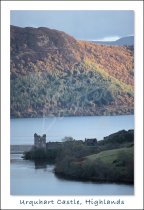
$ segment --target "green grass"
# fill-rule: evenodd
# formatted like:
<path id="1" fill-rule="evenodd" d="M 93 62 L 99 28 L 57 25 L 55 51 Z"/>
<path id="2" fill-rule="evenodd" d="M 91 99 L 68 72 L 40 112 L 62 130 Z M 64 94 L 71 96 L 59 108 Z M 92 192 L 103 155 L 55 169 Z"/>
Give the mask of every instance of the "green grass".
<path id="1" fill-rule="evenodd" d="M 120 158 L 118 157 L 122 155 L 124 156 L 128 156 L 126 157 L 131 158 L 133 155 L 133 147 L 129 147 L 131 148 L 123 148 L 110 150 L 99 152 L 101 153 L 91 155 L 86 157 L 85 160 L 85 161 L 87 160 L 91 161 L 95 161 L 99 160 L 107 164 L 112 164 L 113 162 L 114 161 Z"/>
<path id="2" fill-rule="evenodd" d="M 91 156 L 86 156 L 83 161 L 78 165 L 80 166 L 81 164 L 82 168 L 81 174 L 82 173 L 88 177 L 88 179 L 103 182 L 112 182 L 125 183 L 129 183 L 133 184 L 134 182 L 134 148 L 133 146 L 129 148 L 123 148 L 111 150 L 104 151 L 97 154 L 89 155 Z"/>
<path id="3" fill-rule="evenodd" d="M 69 179 L 81 180 L 99 182 L 107 182 L 128 183 L 133 184 L 134 182 L 134 162 L 133 147 L 129 147 L 131 148 L 125 148 L 110 150 L 104 151 L 97 154 L 95 154 L 83 157 L 82 160 L 73 160 L 69 158 L 71 157 L 67 157 L 58 164 L 56 165 L 55 172 L 56 174 Z"/>

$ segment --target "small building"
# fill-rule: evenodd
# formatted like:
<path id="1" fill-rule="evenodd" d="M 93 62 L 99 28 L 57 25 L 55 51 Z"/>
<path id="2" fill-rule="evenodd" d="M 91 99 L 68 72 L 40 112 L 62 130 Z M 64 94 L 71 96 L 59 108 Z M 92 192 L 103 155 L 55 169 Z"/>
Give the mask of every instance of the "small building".
<path id="1" fill-rule="evenodd" d="M 88 146 L 96 146 L 97 144 L 97 139 L 96 138 L 88 139 L 85 138 L 85 144 Z"/>
<path id="2" fill-rule="evenodd" d="M 42 135 L 44 136 L 37 135 L 35 132 L 34 137 L 34 144 L 35 148 L 41 148 L 46 149 L 46 134 Z"/>

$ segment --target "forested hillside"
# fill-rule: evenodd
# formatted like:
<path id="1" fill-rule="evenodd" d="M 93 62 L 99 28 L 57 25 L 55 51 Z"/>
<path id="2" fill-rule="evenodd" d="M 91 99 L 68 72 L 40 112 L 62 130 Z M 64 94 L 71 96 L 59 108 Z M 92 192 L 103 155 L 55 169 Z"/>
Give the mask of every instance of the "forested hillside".
<path id="1" fill-rule="evenodd" d="M 133 106 L 134 94 L 133 90 L 134 76 L 134 54 L 133 56 L 134 51 L 133 47 L 117 46 L 106 46 L 84 41 L 79 41 L 68 35 L 63 32 L 46 28 L 23 28 L 11 26 L 11 117 L 32 117 L 51 116 L 92 115 L 104 115 L 127 114 L 133 113 Z"/>

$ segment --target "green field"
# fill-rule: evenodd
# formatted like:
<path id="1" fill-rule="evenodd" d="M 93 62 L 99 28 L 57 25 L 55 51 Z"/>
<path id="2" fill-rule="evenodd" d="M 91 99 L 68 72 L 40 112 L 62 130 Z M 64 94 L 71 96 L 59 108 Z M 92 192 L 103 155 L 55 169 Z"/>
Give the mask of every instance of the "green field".
<path id="1" fill-rule="evenodd" d="M 118 182 L 129 183 L 133 183 L 134 175 L 134 148 L 133 146 L 129 148 L 123 148 L 111 150 L 103 151 L 97 154 L 89 155 L 91 156 L 86 156 L 83 161 L 78 163 L 78 166 L 80 166 L 85 175 L 88 179 L 96 181 Z"/>
<path id="2" fill-rule="evenodd" d="M 123 148 L 111 150 L 105 151 L 99 152 L 101 153 L 91 155 L 86 157 L 85 160 L 94 161 L 101 161 L 106 164 L 111 164 L 116 160 L 118 160 L 122 158 L 122 156 L 126 158 L 132 158 L 133 156 L 133 147 L 129 147 L 131 148 Z"/>
<path id="3" fill-rule="evenodd" d="M 60 175 L 63 177 L 72 179 L 89 181 L 100 182 L 110 182 L 125 183 L 129 183 L 133 184 L 134 182 L 134 163 L 133 156 L 134 148 L 133 146 L 129 148 L 123 148 L 111 150 L 103 151 L 97 154 L 90 155 L 82 158 L 83 159 L 71 160 L 66 158 L 66 159 L 56 166 L 55 170 L 56 174 Z"/>

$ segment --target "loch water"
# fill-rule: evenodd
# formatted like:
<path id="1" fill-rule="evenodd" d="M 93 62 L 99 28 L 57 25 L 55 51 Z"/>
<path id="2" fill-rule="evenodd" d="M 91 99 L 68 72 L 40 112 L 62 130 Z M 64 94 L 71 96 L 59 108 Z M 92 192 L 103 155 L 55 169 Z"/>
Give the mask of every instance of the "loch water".
<path id="1" fill-rule="evenodd" d="M 82 195 L 133 195 L 134 191 L 134 189 L 133 185 L 120 184 L 114 183 L 97 183 L 77 181 L 74 181 L 62 179 L 55 176 L 53 169 L 54 169 L 54 165 L 51 165 L 39 163 L 37 164 L 32 161 L 26 160 L 21 159 L 22 154 L 11 154 L 11 195 L 60 195 L 64 196 L 71 195 L 79 196 Z"/>
<path id="2" fill-rule="evenodd" d="M 121 116 L 97 116 L 75 117 L 59 117 L 37 118 L 25 118 L 11 119 L 11 144 L 33 144 L 33 139 L 34 133 L 41 135 L 45 133 L 47 137 L 47 141 L 60 141 L 66 136 L 70 136 L 77 140 L 83 140 L 86 138 L 96 138 L 101 141 L 104 137 L 120 130 L 126 129 L 124 130 L 133 129 L 134 127 L 134 116 L 132 115 L 123 115 Z"/>

